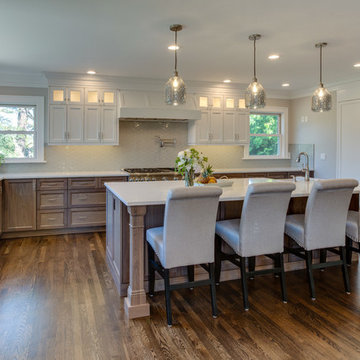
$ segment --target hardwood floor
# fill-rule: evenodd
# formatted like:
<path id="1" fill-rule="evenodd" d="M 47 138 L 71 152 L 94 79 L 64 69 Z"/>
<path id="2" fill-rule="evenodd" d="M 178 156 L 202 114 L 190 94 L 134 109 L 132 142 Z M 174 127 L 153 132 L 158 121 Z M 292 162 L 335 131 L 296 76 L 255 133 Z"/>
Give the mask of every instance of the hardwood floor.
<path id="1" fill-rule="evenodd" d="M 105 234 L 88 234 L 40 237 L 0 241 L 0 359 L 50 359 L 67 360 L 98 359 L 309 359 L 360 359 L 360 268 L 357 263 L 352 265 L 350 272 L 352 294 L 347 296 L 343 290 L 341 268 L 330 268 L 323 272 L 315 271 L 315 280 L 318 300 L 311 302 L 304 270 L 287 273 L 287 280 L 289 300 L 288 304 L 282 304 L 279 279 L 270 276 L 263 276 L 249 282 L 250 311 L 243 312 L 240 283 L 236 281 L 222 283 L 217 290 L 219 317 L 214 320 L 211 315 L 210 294 L 208 287 L 177 291 L 172 294 L 174 327 L 168 328 L 166 324 L 164 293 L 158 293 L 151 301 L 151 318 L 129 321 L 124 318 L 122 300 L 117 294 L 105 262 Z"/>

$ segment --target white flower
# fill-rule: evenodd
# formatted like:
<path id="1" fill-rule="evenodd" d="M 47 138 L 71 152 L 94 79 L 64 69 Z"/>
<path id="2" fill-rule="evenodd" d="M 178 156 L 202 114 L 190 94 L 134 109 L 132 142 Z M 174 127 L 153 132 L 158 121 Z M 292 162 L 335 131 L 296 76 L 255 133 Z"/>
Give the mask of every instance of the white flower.
<path id="1" fill-rule="evenodd" d="M 181 151 L 178 153 L 178 157 L 181 159 L 184 158 L 185 154 L 185 151 Z"/>

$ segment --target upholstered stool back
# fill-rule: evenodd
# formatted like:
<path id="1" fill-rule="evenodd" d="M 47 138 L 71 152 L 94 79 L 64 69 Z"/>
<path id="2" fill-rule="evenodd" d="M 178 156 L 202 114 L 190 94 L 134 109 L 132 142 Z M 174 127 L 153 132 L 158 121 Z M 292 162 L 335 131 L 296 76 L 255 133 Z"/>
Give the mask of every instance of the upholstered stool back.
<path id="1" fill-rule="evenodd" d="M 240 241 L 238 242 L 239 248 L 234 250 L 242 257 L 248 257 L 263 254 L 270 254 L 283 252 L 283 244 L 285 220 L 290 199 L 291 193 L 295 188 L 295 184 L 288 182 L 268 182 L 266 183 L 260 183 L 250 184 L 244 201 L 240 223 Z"/>
<path id="2" fill-rule="evenodd" d="M 329 180 L 320 180 L 315 182 L 307 202 L 305 214 L 305 236 L 304 249 L 309 250 L 331 247 L 341 246 L 345 246 L 345 229 L 348 210 L 352 194 L 354 189 L 358 184 L 357 180 L 353 179 L 333 179 Z"/>
<path id="3" fill-rule="evenodd" d="M 214 239 L 216 219 L 219 201 L 219 197 L 222 193 L 222 189 L 218 187 L 191 187 L 187 188 L 177 188 L 169 191 L 165 209 L 163 247 L 163 257 L 161 261 L 165 269 L 174 267 L 214 262 Z"/>

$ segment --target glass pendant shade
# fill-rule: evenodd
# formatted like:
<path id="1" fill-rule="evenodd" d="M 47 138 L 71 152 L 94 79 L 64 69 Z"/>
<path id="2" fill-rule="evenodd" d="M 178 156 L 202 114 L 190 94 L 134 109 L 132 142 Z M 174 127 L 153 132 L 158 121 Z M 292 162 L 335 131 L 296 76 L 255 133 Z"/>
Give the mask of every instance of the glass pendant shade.
<path id="1" fill-rule="evenodd" d="M 178 50 L 177 41 L 177 32 L 182 30 L 182 25 L 178 24 L 170 25 L 170 30 L 175 32 L 175 44 L 174 48 L 175 60 L 175 66 L 174 75 L 169 79 L 165 85 L 165 100 L 166 104 L 175 106 L 186 103 L 186 89 L 184 81 L 179 77 L 177 69 L 177 48 Z"/>
<path id="2" fill-rule="evenodd" d="M 257 81 L 256 74 L 256 40 L 260 40 L 261 36 L 260 34 L 254 34 L 249 36 L 249 40 L 253 41 L 254 60 L 253 64 L 254 70 L 254 76 L 252 81 L 249 85 L 246 90 L 245 97 L 245 107 L 251 109 L 255 109 L 264 108 L 266 104 L 265 99 L 266 101 L 266 96 L 265 91 L 262 85 Z"/>
<path id="3" fill-rule="evenodd" d="M 167 104 L 176 106 L 180 104 L 184 104 L 186 101 L 186 89 L 184 81 L 179 77 L 177 73 L 175 73 L 167 82 L 165 85 L 165 101 Z"/>
<path id="4" fill-rule="evenodd" d="M 322 112 L 331 110 L 332 106 L 332 97 L 329 91 L 321 84 L 319 88 L 314 91 L 312 98 L 312 105 L 311 107 L 312 111 L 317 112 Z"/>
<path id="5" fill-rule="evenodd" d="M 313 94 L 311 107 L 312 111 L 317 112 L 322 112 L 331 110 L 332 106 L 332 97 L 329 91 L 325 88 L 324 87 L 322 81 L 322 51 L 323 47 L 327 46 L 327 43 L 322 42 L 324 43 L 316 43 L 315 47 L 320 49 L 320 85 L 315 91 Z"/>
<path id="6" fill-rule="evenodd" d="M 246 108 L 255 109 L 261 108 L 265 107 L 266 102 L 265 104 L 266 96 L 265 91 L 263 87 L 260 83 L 258 83 L 256 77 L 249 85 L 246 91 L 245 96 L 245 104 Z"/>

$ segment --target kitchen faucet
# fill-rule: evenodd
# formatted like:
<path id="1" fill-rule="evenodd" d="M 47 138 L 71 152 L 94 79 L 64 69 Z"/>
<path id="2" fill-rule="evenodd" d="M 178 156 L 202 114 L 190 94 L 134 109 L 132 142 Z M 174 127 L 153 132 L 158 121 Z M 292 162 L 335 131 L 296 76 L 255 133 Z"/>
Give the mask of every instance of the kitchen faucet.
<path id="1" fill-rule="evenodd" d="M 305 152 L 300 152 L 297 157 L 296 162 L 299 163 L 302 155 L 305 157 L 305 163 L 302 170 L 303 171 L 305 172 L 305 181 L 309 181 L 309 157 L 307 153 Z"/>

